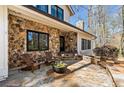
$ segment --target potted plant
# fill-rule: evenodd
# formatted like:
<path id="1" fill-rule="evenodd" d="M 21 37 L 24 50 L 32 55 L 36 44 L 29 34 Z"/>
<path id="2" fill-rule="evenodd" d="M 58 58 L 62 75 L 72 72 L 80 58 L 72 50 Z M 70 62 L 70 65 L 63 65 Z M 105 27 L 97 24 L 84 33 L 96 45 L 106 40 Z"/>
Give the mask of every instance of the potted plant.
<path id="1" fill-rule="evenodd" d="M 59 62 L 55 62 L 52 66 L 54 71 L 58 73 L 62 73 L 66 72 L 67 68 L 67 64 L 62 62 L 63 61 L 57 61 Z"/>

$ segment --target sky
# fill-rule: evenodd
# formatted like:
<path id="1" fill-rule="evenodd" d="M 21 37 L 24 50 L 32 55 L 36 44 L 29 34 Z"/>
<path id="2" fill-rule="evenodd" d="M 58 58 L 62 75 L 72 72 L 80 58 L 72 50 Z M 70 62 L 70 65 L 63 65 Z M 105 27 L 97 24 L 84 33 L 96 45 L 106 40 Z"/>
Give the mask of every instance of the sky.
<path id="1" fill-rule="evenodd" d="M 87 11 L 88 6 L 86 5 L 82 5 L 79 7 L 77 8 L 79 8 L 78 11 L 76 10 L 75 9 L 76 6 L 72 5 L 73 10 L 75 11 L 75 15 L 71 17 L 70 16 L 69 22 L 74 25 L 75 25 L 78 20 L 79 17 L 79 19 L 84 21 L 84 30 L 87 31 L 88 29 L 88 9 Z M 113 15 L 118 13 L 120 9 L 121 6 L 115 5 L 108 5 L 110 6 L 106 6 L 107 10 L 109 13 L 109 15 L 113 16 Z"/>

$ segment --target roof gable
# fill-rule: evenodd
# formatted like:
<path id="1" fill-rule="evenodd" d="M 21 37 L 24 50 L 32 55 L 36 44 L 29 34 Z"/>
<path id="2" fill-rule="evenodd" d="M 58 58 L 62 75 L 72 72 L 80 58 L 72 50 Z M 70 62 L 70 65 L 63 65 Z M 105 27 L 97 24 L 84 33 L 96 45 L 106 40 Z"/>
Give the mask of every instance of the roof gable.
<path id="1" fill-rule="evenodd" d="M 71 16 L 75 14 L 71 6 L 72 5 L 66 5 L 66 6 L 69 10 L 71 14 L 70 13 Z"/>

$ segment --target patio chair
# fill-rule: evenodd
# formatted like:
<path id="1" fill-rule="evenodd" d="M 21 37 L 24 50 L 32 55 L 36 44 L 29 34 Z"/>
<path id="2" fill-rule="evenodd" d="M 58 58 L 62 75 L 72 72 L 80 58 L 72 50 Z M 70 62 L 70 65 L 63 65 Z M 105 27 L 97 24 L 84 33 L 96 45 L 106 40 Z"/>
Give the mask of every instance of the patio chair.
<path id="1" fill-rule="evenodd" d="M 23 58 L 23 62 L 28 66 L 25 68 L 21 70 L 31 70 L 33 73 L 35 69 L 40 69 L 40 65 L 44 63 L 43 60 L 40 60 L 38 59 L 40 56 L 36 59 L 30 54 L 24 54 L 22 60 Z"/>
<path id="2" fill-rule="evenodd" d="M 22 56 L 21 58 L 22 55 L 15 52 L 13 55 L 13 63 L 12 61 L 9 65 L 9 69 L 10 71 L 19 70 L 26 67 L 28 66 L 23 62 L 25 61 L 22 61 Z"/>
<path id="3" fill-rule="evenodd" d="M 45 64 L 48 65 L 49 65 L 55 62 L 56 60 L 56 56 L 55 58 L 52 54 L 52 52 L 45 52 L 45 57 L 46 55 L 45 59 L 46 57 Z"/>
<path id="4" fill-rule="evenodd" d="M 17 55 L 13 57 L 17 57 L 13 59 L 16 59 L 13 64 L 15 67 L 11 68 L 10 71 L 19 70 L 31 70 L 33 73 L 35 69 L 39 69 L 41 64 L 44 64 L 46 59 L 46 58 L 41 56 L 39 53 L 39 56 L 36 52 L 36 54 L 30 54 L 26 53 L 21 55 L 19 55 L 16 53 L 14 54 Z M 19 63 L 18 61 L 19 59 Z M 17 64 L 19 65 L 16 65 Z"/>

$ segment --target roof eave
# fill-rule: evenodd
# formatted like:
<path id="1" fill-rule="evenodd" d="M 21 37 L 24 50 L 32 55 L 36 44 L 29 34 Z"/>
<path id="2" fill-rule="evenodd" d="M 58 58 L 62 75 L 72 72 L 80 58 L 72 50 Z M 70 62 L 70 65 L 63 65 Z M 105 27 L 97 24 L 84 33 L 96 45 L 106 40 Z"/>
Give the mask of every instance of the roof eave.
<path id="1" fill-rule="evenodd" d="M 74 28 L 80 31 L 88 34 L 93 37 L 94 37 L 95 40 L 96 38 L 96 36 L 85 31 L 69 23 L 62 20 L 60 20 L 55 17 L 51 16 L 51 15 L 40 11 L 35 9 L 33 6 L 29 5 L 23 5 L 23 7 L 25 7 L 35 11 L 39 13 L 49 17 L 64 24 Z"/>

